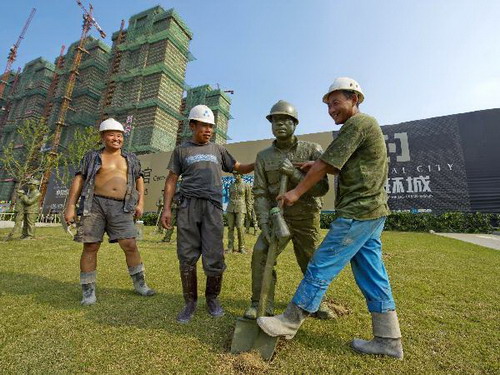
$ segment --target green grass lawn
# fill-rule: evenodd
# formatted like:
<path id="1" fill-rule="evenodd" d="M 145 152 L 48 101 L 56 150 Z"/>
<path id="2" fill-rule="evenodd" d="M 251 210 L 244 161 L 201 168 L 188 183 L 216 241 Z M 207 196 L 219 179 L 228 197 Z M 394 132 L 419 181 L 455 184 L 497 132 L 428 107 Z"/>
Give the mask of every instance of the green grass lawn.
<path id="1" fill-rule="evenodd" d="M 429 234 L 387 232 L 383 235 L 385 258 L 398 308 L 405 353 L 404 361 L 358 355 L 351 351 L 349 343 L 353 337 L 369 338 L 371 334 L 370 318 L 362 296 L 355 284 L 349 266 L 329 288 L 328 298 L 347 307 L 351 313 L 332 321 L 307 320 L 293 341 L 281 340 L 272 362 L 263 362 L 254 354 L 230 355 L 229 350 L 236 317 L 241 315 L 248 304 L 250 295 L 250 255 L 231 254 L 226 257 L 227 266 L 221 299 L 227 315 L 217 320 L 207 315 L 203 298 L 204 277 L 199 267 L 199 308 L 193 321 L 187 325 L 176 324 L 175 317 L 183 303 L 175 246 L 159 243 L 160 237 L 147 227 L 145 241 L 140 242 L 140 248 L 147 271 L 147 282 L 158 291 L 157 296 L 146 298 L 134 294 L 122 253 L 117 245 L 103 244 L 99 254 L 97 293 L 98 304 L 88 307 L 80 307 L 79 264 L 81 245 L 73 242 L 60 228 L 37 228 L 37 240 L 0 242 L 0 374 L 154 374 L 413 374 L 499 374 L 500 337 L 499 286 L 500 252 L 470 244 Z M 278 312 L 285 308 L 301 278 L 292 250 L 288 248 L 279 258 L 276 298 Z M 256 237 L 248 235 L 247 244 L 252 245 Z M 0 230 L 1 239 L 7 234 L 8 230 Z"/>

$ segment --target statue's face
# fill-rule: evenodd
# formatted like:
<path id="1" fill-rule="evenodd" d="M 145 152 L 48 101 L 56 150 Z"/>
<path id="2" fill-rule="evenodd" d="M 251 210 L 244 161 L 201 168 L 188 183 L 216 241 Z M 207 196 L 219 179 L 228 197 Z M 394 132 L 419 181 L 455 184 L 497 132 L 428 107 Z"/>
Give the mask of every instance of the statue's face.
<path id="1" fill-rule="evenodd" d="M 272 130 L 273 134 L 276 138 L 281 140 L 285 140 L 291 137 L 294 133 L 296 126 L 295 122 L 292 117 L 285 115 L 278 114 L 272 116 Z"/>

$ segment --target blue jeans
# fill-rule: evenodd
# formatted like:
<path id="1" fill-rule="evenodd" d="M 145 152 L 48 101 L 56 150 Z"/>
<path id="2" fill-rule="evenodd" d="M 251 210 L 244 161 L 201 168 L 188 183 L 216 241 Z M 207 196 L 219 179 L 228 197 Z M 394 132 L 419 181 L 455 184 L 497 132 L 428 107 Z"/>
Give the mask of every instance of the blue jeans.
<path id="1" fill-rule="evenodd" d="M 306 272 L 292 300 L 294 304 L 311 313 L 316 312 L 330 283 L 350 261 L 355 280 L 367 301 L 368 311 L 381 313 L 396 309 L 388 276 L 382 258 L 382 246 L 380 238 L 386 218 L 362 221 L 340 217 L 333 221 L 329 231 L 310 261 Z"/>

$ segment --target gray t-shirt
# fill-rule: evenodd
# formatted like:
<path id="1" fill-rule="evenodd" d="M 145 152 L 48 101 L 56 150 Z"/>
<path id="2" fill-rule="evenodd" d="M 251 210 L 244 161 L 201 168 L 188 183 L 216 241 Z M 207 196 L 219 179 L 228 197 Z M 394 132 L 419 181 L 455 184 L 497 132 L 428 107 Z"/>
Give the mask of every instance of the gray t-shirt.
<path id="1" fill-rule="evenodd" d="M 233 169 L 236 162 L 234 158 L 223 146 L 209 142 L 205 144 L 198 144 L 190 140 L 181 145 L 177 146 L 172 154 L 168 167 L 168 169 L 177 175 L 182 176 L 182 180 L 179 195 L 185 197 L 190 197 L 206 199 L 214 203 L 217 207 L 222 208 L 222 171 L 230 173 Z"/>

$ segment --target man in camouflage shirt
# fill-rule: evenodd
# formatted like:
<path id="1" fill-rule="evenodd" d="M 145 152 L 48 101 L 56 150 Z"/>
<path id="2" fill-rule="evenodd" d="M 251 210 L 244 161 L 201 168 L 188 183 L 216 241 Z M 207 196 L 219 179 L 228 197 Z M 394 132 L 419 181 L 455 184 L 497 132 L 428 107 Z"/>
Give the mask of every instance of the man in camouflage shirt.
<path id="1" fill-rule="evenodd" d="M 309 170 L 305 178 L 293 189 L 278 198 L 287 206 L 294 207 L 302 195 L 314 188 L 327 174 L 338 174 L 338 192 L 336 204 L 336 216 L 327 235 L 309 263 L 304 278 L 284 313 L 275 317 L 263 317 L 258 319 L 259 326 L 270 336 L 284 336 L 288 339 L 293 338 L 305 318 L 317 310 L 330 283 L 349 262 L 357 284 L 365 297 L 368 309 L 372 316 L 373 339 L 369 341 L 356 339 L 351 342 L 352 349 L 364 354 L 380 354 L 402 359 L 403 355 L 400 330 L 390 283 L 382 257 L 381 234 L 389 211 L 386 193 L 384 189 L 388 173 L 387 150 L 382 132 L 375 118 L 359 112 L 358 105 L 364 100 L 364 95 L 358 83 L 352 79 L 343 77 L 335 80 L 322 100 L 328 105 L 328 112 L 336 124 L 343 124 L 341 130 L 322 156 L 317 161 L 306 166 Z"/>
<path id="2" fill-rule="evenodd" d="M 251 319 L 256 319 L 264 269 L 271 239 L 269 213 L 271 208 L 277 206 L 276 199 L 279 189 L 281 175 L 286 174 L 289 179 L 288 187 L 293 188 L 304 178 L 305 174 L 295 167 L 293 163 L 302 163 L 315 160 L 321 156 L 322 150 L 319 144 L 298 140 L 294 133 L 299 120 L 297 112 L 293 105 L 285 101 L 279 100 L 271 109 L 270 114 L 266 117 L 272 124 L 272 131 L 276 138 L 272 145 L 258 153 L 255 166 L 253 191 L 254 195 L 254 207 L 262 231 L 254 247 L 252 257 L 252 290 L 251 305 L 245 312 L 244 317 Z M 320 212 L 322 205 L 321 197 L 327 193 L 329 187 L 326 175 L 306 194 L 294 206 L 288 207 L 284 210 L 284 217 L 290 229 L 292 241 L 297 262 L 303 273 L 319 242 Z M 273 315 L 274 290 L 277 276 L 274 269 L 272 283 L 267 304 L 267 315 Z M 316 316 L 327 319 L 335 317 L 333 313 L 324 303 Z"/>

